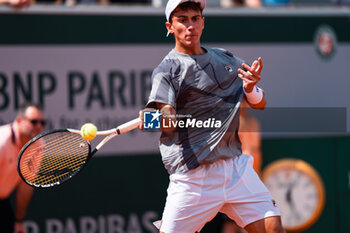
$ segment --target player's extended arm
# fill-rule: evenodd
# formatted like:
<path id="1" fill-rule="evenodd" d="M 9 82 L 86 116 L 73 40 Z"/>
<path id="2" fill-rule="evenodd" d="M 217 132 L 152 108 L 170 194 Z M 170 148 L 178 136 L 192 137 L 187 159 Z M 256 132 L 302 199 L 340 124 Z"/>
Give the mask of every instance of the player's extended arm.
<path id="1" fill-rule="evenodd" d="M 261 77 L 261 73 L 263 66 L 262 60 L 260 56 L 257 61 L 256 59 L 252 64 L 252 66 L 246 65 L 248 64 L 243 63 L 242 66 L 245 70 L 244 70 L 240 68 L 238 70 L 239 74 L 238 75 L 243 81 L 243 85 L 244 91 L 248 101 L 248 103 L 252 108 L 257 109 L 264 109 L 266 105 L 265 93 L 262 89 L 257 87 L 256 84 L 260 81 Z"/>
<path id="2" fill-rule="evenodd" d="M 16 195 L 16 200 L 15 215 L 16 219 L 15 226 L 15 232 L 24 232 L 23 228 L 23 220 L 26 214 L 26 212 L 27 208 L 32 196 L 33 192 L 33 188 L 28 185 L 23 181 L 21 180 L 17 188 Z"/>
<path id="3" fill-rule="evenodd" d="M 173 106 L 168 104 L 157 103 L 156 105 L 158 110 L 159 108 L 162 115 L 162 124 L 169 126 L 166 128 L 162 127 L 162 131 L 168 133 L 169 133 L 173 132 L 176 128 L 172 123 L 173 121 L 175 124 L 176 119 L 176 112 Z"/>

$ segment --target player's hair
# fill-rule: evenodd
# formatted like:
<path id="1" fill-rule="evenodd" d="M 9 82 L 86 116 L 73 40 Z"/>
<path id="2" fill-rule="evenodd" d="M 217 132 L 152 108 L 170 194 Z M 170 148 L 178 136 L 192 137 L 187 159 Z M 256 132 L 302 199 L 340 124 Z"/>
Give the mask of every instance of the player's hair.
<path id="1" fill-rule="evenodd" d="M 43 111 L 43 109 L 42 105 L 29 102 L 27 102 L 19 106 L 18 110 L 17 111 L 17 116 L 24 117 L 26 110 L 30 107 L 34 107 L 41 111 Z"/>
<path id="2" fill-rule="evenodd" d="M 202 15 L 203 8 L 202 10 L 201 5 L 199 2 L 190 1 L 186 1 L 188 2 L 184 2 L 178 5 L 175 9 L 170 15 L 169 20 L 170 23 L 172 23 L 172 19 L 174 12 L 176 12 L 178 10 L 182 10 L 184 11 L 189 10 L 200 11 Z"/>

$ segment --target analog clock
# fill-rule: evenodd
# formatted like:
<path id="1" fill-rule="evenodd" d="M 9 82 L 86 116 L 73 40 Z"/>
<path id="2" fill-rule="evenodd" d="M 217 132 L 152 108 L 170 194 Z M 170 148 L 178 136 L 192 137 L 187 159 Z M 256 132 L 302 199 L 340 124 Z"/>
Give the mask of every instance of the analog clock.
<path id="1" fill-rule="evenodd" d="M 262 179 L 274 198 L 281 213 L 282 223 L 285 229 L 289 232 L 299 232 L 308 228 L 316 222 L 322 212 L 325 200 L 325 191 L 322 180 L 314 168 L 303 160 L 293 159 L 282 159 L 274 162 L 264 169 L 262 175 Z"/>

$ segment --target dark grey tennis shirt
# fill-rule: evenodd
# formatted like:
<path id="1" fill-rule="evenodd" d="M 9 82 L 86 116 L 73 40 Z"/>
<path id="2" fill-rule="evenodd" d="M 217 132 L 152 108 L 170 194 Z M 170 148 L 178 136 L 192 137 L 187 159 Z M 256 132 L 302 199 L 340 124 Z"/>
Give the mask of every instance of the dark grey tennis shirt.
<path id="1" fill-rule="evenodd" d="M 192 56 L 172 50 L 152 73 L 152 88 L 147 107 L 154 107 L 156 102 L 172 105 L 176 110 L 178 125 L 177 130 L 172 133 L 162 133 L 160 139 L 160 150 L 165 167 L 169 173 L 182 173 L 195 168 L 202 164 L 210 163 L 218 159 L 233 158 L 241 153 L 241 144 L 238 137 L 239 115 L 239 106 L 243 94 L 242 81 L 238 76 L 237 70 L 244 61 L 223 49 L 216 49 L 204 48 L 207 52 L 201 55 Z"/>

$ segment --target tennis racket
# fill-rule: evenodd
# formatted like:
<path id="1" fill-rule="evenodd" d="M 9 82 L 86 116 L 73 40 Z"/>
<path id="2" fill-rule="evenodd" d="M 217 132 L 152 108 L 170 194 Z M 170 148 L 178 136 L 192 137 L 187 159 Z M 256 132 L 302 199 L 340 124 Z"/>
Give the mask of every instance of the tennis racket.
<path id="1" fill-rule="evenodd" d="M 85 167 L 88 162 L 101 148 L 104 145 L 110 140 L 116 136 L 137 128 L 141 120 L 137 118 L 121 125 L 113 129 L 104 131 L 97 131 L 97 135 L 107 135 L 96 147 L 95 149 L 91 150 L 91 144 L 80 135 L 80 130 L 70 129 L 58 129 L 45 132 L 37 136 L 28 142 L 20 151 L 17 163 L 17 169 L 20 176 L 26 183 L 35 188 L 47 188 L 62 184 L 76 175 Z"/>

